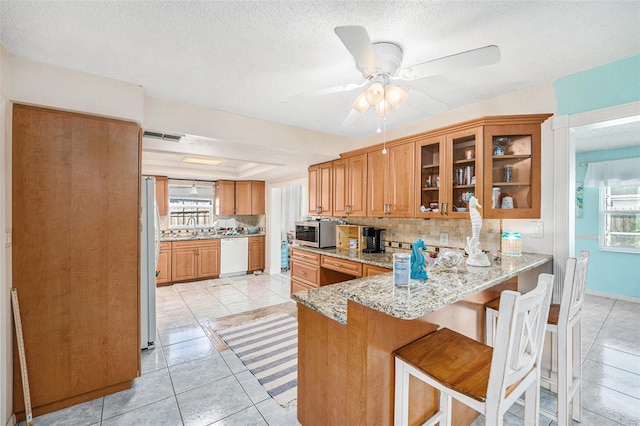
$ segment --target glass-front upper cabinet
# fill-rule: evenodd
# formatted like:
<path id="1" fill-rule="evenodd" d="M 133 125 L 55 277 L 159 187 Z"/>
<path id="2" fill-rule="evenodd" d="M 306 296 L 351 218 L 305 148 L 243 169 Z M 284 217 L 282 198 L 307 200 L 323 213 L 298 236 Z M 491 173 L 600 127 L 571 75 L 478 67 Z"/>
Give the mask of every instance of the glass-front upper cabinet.
<path id="1" fill-rule="evenodd" d="M 416 211 L 416 217 L 438 217 L 461 218 L 468 217 L 468 201 L 473 195 L 481 200 L 482 184 L 482 128 L 478 127 L 440 135 L 428 138 L 416 142 L 417 165 L 420 171 L 416 184 L 418 205 Z"/>
<path id="2" fill-rule="evenodd" d="M 540 180 L 541 132 L 539 124 L 526 125 L 486 126 L 484 134 L 485 140 L 485 156 L 484 217 L 493 218 L 540 218 Z"/>

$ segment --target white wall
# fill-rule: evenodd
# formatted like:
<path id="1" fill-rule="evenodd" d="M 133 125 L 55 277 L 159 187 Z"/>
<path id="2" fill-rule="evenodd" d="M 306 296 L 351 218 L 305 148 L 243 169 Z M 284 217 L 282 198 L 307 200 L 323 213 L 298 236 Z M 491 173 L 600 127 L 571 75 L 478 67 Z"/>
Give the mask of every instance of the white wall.
<path id="1" fill-rule="evenodd" d="M 17 57 L 11 57 L 12 78 L 10 84 L 9 99 L 14 102 L 53 108 L 131 121 L 141 124 L 143 116 L 143 88 L 138 85 L 121 82 L 52 65 L 40 63 Z"/>
<path id="2" fill-rule="evenodd" d="M 8 100 L 9 83 L 10 77 L 9 56 L 4 47 L 0 44 L 0 162 L 3 171 L 0 175 L 0 299 L 0 357 L 0 387 L 3 391 L 0 402 L 0 424 L 14 424 L 12 401 L 13 397 L 12 388 L 12 328 L 13 324 L 10 303 L 9 291 L 12 286 L 11 273 L 11 251 L 6 237 L 10 231 L 10 227 L 7 221 L 7 216 L 10 216 L 10 193 L 6 190 L 11 175 L 10 154 L 6 155 L 10 145 L 11 109 Z"/>
<path id="3" fill-rule="evenodd" d="M 291 150 L 333 157 L 347 146 L 355 142 L 351 139 L 268 121 L 252 118 L 217 110 L 163 99 L 146 96 L 144 103 L 144 129 L 182 134 L 188 134 L 252 145 Z"/>

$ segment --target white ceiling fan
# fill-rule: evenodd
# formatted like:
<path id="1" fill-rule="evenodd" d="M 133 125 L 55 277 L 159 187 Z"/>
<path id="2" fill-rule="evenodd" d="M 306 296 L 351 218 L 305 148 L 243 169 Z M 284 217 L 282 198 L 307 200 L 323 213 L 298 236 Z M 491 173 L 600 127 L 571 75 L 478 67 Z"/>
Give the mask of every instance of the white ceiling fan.
<path id="1" fill-rule="evenodd" d="M 497 46 L 491 45 L 451 55 L 410 66 L 401 68 L 403 52 L 398 44 L 391 42 L 380 42 L 372 43 L 366 30 L 363 26 L 350 25 L 336 27 L 334 31 L 354 58 L 357 69 L 361 72 L 364 78 L 364 82 L 341 85 L 281 99 L 284 103 L 305 98 L 355 90 L 367 86 L 367 88 L 356 97 L 352 105 L 353 109 L 343 124 L 347 125 L 352 124 L 372 106 L 379 117 L 385 116 L 394 108 L 399 108 L 408 98 L 407 87 L 401 87 L 392 83 L 404 81 L 408 82 L 450 72 L 468 69 L 497 63 L 500 58 L 500 51 Z M 427 97 L 413 89 L 413 93 L 418 97 Z"/>

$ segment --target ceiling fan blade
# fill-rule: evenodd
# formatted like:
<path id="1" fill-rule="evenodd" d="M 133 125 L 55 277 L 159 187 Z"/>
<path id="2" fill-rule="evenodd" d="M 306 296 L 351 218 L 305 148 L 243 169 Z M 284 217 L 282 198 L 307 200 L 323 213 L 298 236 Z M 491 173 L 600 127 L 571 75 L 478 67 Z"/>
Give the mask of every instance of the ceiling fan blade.
<path id="1" fill-rule="evenodd" d="M 374 49 L 368 34 L 365 28 L 361 26 L 350 25 L 336 27 L 334 30 L 345 46 L 354 58 L 356 63 L 357 68 L 365 77 L 373 73 L 377 70 L 381 69 L 381 65 L 378 57 Z"/>
<path id="2" fill-rule="evenodd" d="M 409 81 L 446 73 L 458 71 L 497 63 L 500 59 L 500 50 L 496 45 L 491 45 L 455 54 L 437 59 L 412 66 L 400 69 L 392 79 L 397 79 Z"/>
<path id="3" fill-rule="evenodd" d="M 287 97 L 283 97 L 279 98 L 279 101 L 285 103 L 311 97 L 321 96 L 335 93 L 346 92 L 354 90 L 363 87 L 369 82 L 369 78 L 362 83 L 351 83 L 343 85 L 312 91 L 307 93 L 299 94 Z"/>
<path id="4" fill-rule="evenodd" d="M 358 111 L 354 108 L 352 108 L 347 116 L 343 122 L 342 121 L 342 126 L 347 127 L 349 127 L 357 123 L 363 115 Z"/>
<path id="5" fill-rule="evenodd" d="M 424 93 L 413 88 L 408 88 L 408 98 L 406 103 L 424 112 L 426 112 L 432 115 L 444 113 L 450 109 L 450 106 Z"/>

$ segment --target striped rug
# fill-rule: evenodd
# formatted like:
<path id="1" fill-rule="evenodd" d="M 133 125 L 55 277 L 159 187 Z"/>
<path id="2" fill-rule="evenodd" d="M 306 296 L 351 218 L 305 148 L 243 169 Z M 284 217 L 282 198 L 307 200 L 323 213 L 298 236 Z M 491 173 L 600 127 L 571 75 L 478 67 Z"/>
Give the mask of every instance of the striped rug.
<path id="1" fill-rule="evenodd" d="M 297 396 L 297 335 L 298 327 L 297 320 L 289 315 L 281 313 L 266 317 L 244 324 L 228 328 L 217 332 L 239 358 L 273 398 L 281 405 L 285 407 L 291 405 Z"/>

